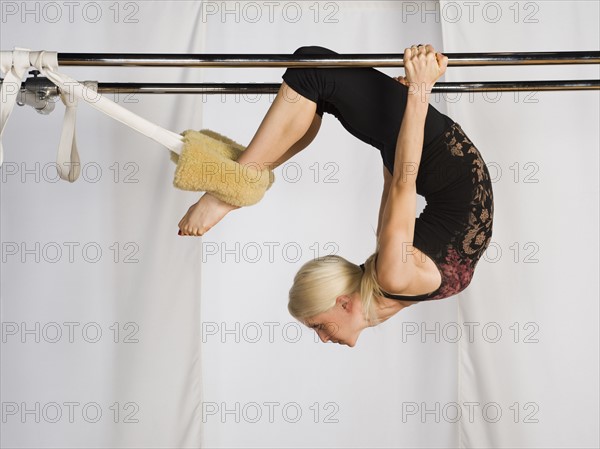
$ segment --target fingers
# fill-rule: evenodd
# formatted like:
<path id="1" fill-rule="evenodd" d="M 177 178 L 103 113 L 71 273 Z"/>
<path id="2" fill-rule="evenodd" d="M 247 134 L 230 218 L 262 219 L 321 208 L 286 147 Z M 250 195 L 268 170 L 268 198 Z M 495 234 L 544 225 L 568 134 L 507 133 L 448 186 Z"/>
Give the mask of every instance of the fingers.
<path id="1" fill-rule="evenodd" d="M 425 45 L 421 44 L 417 45 L 414 45 L 410 47 L 410 54 L 413 55 L 423 54 L 427 55 L 431 53 L 431 54 L 435 54 L 435 51 L 433 47 L 429 44 Z M 405 52 L 405 57 L 406 55 L 406 50 Z"/>
<path id="2" fill-rule="evenodd" d="M 436 55 L 437 53 L 432 45 L 428 44 L 427 45 L 411 46 L 410 49 L 413 55 Z"/>
<path id="3" fill-rule="evenodd" d="M 400 77 L 396 80 L 409 88 L 414 87 L 413 92 L 415 95 L 421 92 L 429 93 L 435 83 L 445 72 L 448 62 L 448 58 L 442 54 L 436 52 L 433 46 L 429 44 L 426 45 L 418 44 L 405 49 L 404 56 L 404 66 L 406 78 Z"/>
<path id="4" fill-rule="evenodd" d="M 393 78 L 400 83 L 408 87 L 409 85 L 408 81 L 407 81 L 406 77 L 402 76 L 400 76 L 396 78 Z"/>
<path id="5" fill-rule="evenodd" d="M 437 54 L 434 48 L 429 44 L 425 45 L 419 44 L 418 46 L 414 45 L 409 48 L 406 48 L 404 54 L 404 63 L 405 69 L 407 65 L 412 69 L 412 61 L 418 58 L 428 58 L 432 60 L 436 58 Z"/>
<path id="6" fill-rule="evenodd" d="M 437 61 L 442 73 L 445 72 L 446 69 L 448 65 L 449 59 L 446 55 L 445 57 L 442 53 L 436 53 L 436 57 Z"/>
<path id="7" fill-rule="evenodd" d="M 448 57 L 444 56 L 442 53 L 436 52 L 433 46 L 429 44 L 425 45 L 420 44 L 418 45 L 414 45 L 409 48 L 406 48 L 404 54 L 404 64 L 411 63 L 411 60 L 416 57 L 420 57 L 425 56 L 436 60 L 440 69 L 444 72 L 448 65 Z"/>

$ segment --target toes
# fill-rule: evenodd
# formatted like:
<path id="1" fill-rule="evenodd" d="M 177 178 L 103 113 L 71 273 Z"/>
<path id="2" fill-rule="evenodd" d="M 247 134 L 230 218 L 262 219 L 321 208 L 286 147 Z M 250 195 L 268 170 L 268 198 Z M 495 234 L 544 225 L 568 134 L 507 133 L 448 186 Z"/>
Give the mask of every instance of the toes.
<path id="1" fill-rule="evenodd" d="M 197 228 L 193 228 L 191 232 L 190 233 L 191 236 L 195 236 L 197 237 L 202 236 L 203 232 L 202 234 L 201 229 Z"/>
<path id="2" fill-rule="evenodd" d="M 187 228 L 181 228 L 178 233 L 178 235 L 187 236 L 194 236 L 198 237 L 203 236 L 203 235 L 206 231 L 202 229 L 196 228 L 191 228 L 193 229 Z"/>

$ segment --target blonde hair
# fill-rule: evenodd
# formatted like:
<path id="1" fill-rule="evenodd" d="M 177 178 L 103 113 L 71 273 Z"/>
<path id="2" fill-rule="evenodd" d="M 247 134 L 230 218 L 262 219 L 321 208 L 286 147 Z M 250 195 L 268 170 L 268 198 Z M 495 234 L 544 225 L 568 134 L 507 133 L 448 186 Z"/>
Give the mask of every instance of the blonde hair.
<path id="1" fill-rule="evenodd" d="M 376 252 L 365 261 L 365 269 L 364 274 L 361 267 L 337 255 L 329 255 L 313 259 L 305 263 L 296 274 L 289 295 L 288 310 L 292 316 L 302 322 L 309 318 L 331 309 L 336 304 L 336 298 L 342 295 L 349 295 L 359 291 L 364 314 L 366 319 L 372 326 L 379 322 L 376 312 L 377 303 L 375 297 L 382 295 L 381 288 L 377 281 L 375 266 Z"/>

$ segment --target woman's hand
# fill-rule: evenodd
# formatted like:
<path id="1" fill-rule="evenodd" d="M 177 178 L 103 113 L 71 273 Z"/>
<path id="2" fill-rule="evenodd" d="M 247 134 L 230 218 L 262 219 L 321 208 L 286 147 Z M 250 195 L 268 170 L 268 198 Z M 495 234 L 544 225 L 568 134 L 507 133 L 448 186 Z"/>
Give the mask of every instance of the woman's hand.
<path id="1" fill-rule="evenodd" d="M 214 226 L 229 212 L 240 207 L 230 205 L 220 200 L 209 193 L 205 193 L 198 202 L 191 206 L 185 215 L 181 220 L 178 225 L 180 229 L 179 235 L 194 236 L 201 236 L 210 230 Z"/>
<path id="2" fill-rule="evenodd" d="M 397 77 L 392 79 L 394 79 L 407 87 L 410 87 L 410 85 L 406 78 L 407 77 L 401 76 Z"/>
<path id="3" fill-rule="evenodd" d="M 395 78 L 396 80 L 409 88 L 409 94 L 418 94 L 422 92 L 430 93 L 435 83 L 445 72 L 448 65 L 448 57 L 434 51 L 434 48 L 430 45 L 419 45 L 405 49 L 404 56 L 404 67 L 406 76 Z"/>

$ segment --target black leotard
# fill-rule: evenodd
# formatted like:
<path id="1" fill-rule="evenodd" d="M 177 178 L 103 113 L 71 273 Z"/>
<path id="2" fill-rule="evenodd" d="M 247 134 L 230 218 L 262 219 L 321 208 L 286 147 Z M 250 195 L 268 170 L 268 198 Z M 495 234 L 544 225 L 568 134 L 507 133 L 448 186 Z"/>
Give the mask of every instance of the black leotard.
<path id="1" fill-rule="evenodd" d="M 459 124 L 429 105 L 424 130 L 424 144 L 416 183 L 417 193 L 425 197 L 427 203 L 420 216 L 416 218 L 413 245 L 432 259 L 440 272 L 442 280 L 440 287 L 433 292 L 421 295 L 396 295 L 384 292 L 385 296 L 393 299 L 420 300 L 442 299 L 457 294 L 470 284 L 476 264 L 491 241 L 493 217 L 493 193 L 489 172 L 481 154 L 465 134 Z M 288 68 L 281 78 L 299 94 L 317 103 L 317 113 L 322 116 L 324 112 L 334 115 L 351 134 L 380 151 L 384 165 L 393 174 L 396 143 L 406 105 L 408 88 L 385 74 L 373 68 Z M 339 54 L 319 46 L 306 46 L 296 50 L 293 54 Z"/>

